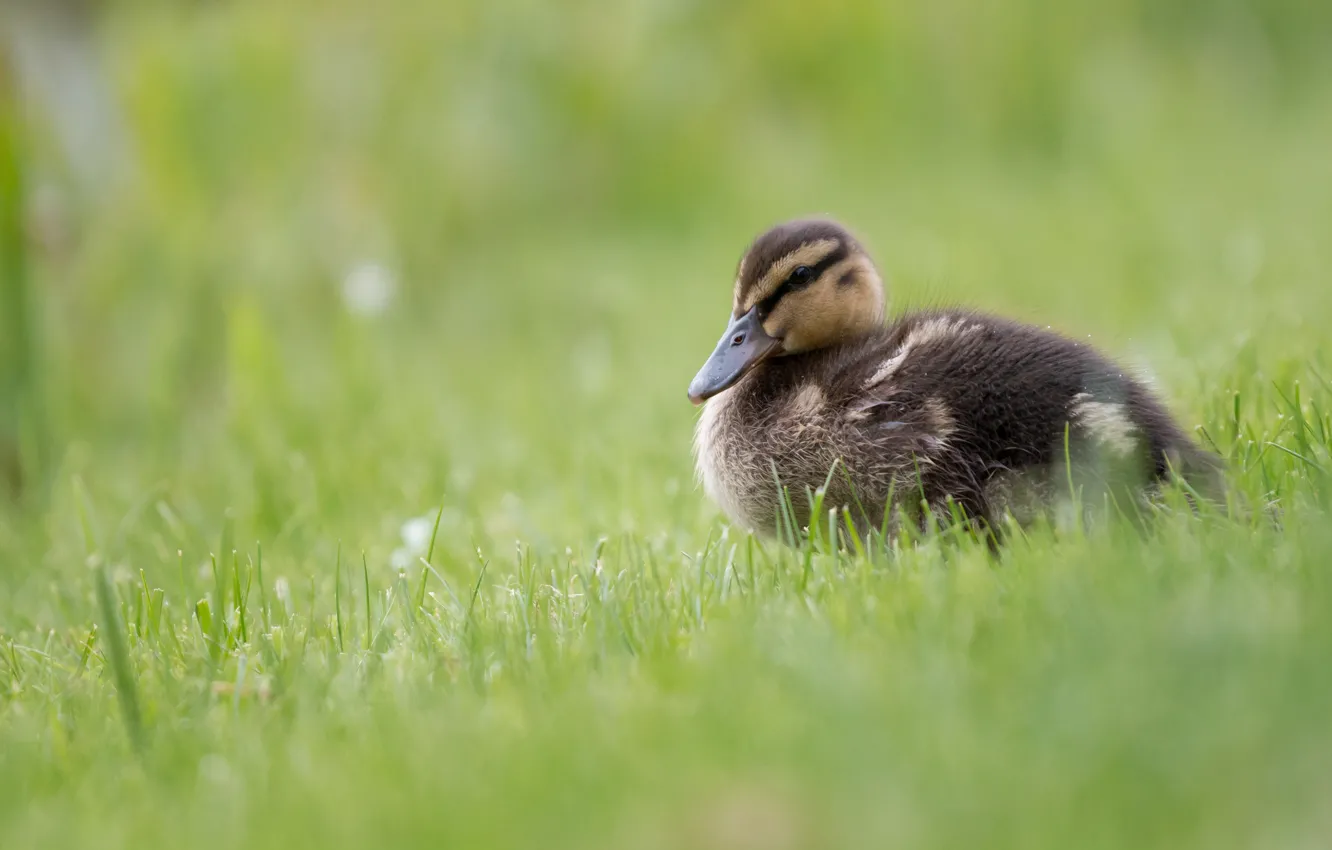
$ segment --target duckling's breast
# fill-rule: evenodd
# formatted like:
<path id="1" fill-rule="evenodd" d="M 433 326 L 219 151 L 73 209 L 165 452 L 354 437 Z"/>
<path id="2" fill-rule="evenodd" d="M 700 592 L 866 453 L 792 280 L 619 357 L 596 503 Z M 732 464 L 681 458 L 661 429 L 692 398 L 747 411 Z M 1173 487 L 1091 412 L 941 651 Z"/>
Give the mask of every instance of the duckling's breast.
<path id="1" fill-rule="evenodd" d="M 771 473 L 764 475 L 762 471 L 770 466 L 771 458 L 748 431 L 750 424 L 744 415 L 744 405 L 739 393 L 733 390 L 714 397 L 706 402 L 695 430 L 695 455 L 697 475 L 707 495 L 733 522 L 754 530 L 768 530 L 767 520 L 776 504 L 775 498 L 765 495 L 775 490 Z"/>
<path id="2" fill-rule="evenodd" d="M 782 513 L 779 485 L 787 491 L 794 521 L 801 526 L 808 526 L 810 506 L 807 492 L 826 486 L 828 507 L 854 507 L 877 527 L 892 485 L 905 464 L 892 462 L 896 455 L 906 455 L 881 442 L 868 442 L 855 411 L 814 381 L 789 387 L 785 392 L 767 396 L 740 386 L 708 401 L 698 422 L 695 437 L 696 472 L 707 494 L 734 522 L 758 533 L 771 534 L 777 530 Z M 909 438 L 905 431 L 890 438 L 894 443 Z"/>

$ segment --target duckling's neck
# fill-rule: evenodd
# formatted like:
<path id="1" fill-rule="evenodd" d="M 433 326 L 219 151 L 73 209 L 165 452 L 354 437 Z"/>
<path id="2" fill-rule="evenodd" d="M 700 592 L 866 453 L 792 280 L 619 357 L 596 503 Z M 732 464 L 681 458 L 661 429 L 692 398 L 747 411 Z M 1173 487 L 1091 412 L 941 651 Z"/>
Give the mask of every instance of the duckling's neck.
<path id="1" fill-rule="evenodd" d="M 884 331 L 884 327 L 880 323 L 872 326 L 867 326 L 842 336 L 836 341 L 830 344 L 811 349 L 777 356 L 763 362 L 760 367 L 766 366 L 778 369 L 794 370 L 798 371 L 839 359 L 849 352 L 858 350 L 862 345 Z"/>
<path id="2" fill-rule="evenodd" d="M 754 367 L 736 387 L 744 394 L 756 394 L 761 397 L 781 394 L 817 374 L 826 370 L 827 365 L 861 339 L 847 340 L 834 345 L 811 350 L 780 355 L 763 361 Z"/>

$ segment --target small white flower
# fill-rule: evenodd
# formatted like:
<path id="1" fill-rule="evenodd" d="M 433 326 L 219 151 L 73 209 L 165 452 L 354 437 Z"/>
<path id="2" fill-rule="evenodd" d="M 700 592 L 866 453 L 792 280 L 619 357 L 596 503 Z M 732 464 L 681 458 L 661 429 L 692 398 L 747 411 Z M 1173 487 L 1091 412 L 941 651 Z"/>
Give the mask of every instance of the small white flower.
<path id="1" fill-rule="evenodd" d="M 355 314 L 365 316 L 374 316 L 383 313 L 391 303 L 396 291 L 396 280 L 391 270 L 382 263 L 366 261 L 353 266 L 343 279 L 343 297 L 349 311 Z"/>
<path id="2" fill-rule="evenodd" d="M 429 543 L 434 527 L 434 518 L 430 516 L 422 516 L 407 521 L 401 528 L 401 536 L 405 547 L 413 551 L 424 553 Z"/>
<path id="3" fill-rule="evenodd" d="M 429 514 L 407 520 L 401 527 L 400 534 L 403 544 L 392 552 L 390 562 L 395 569 L 403 570 L 416 563 L 418 559 L 426 555 L 435 526 L 435 514 Z"/>
<path id="4" fill-rule="evenodd" d="M 294 611 L 289 582 L 285 577 L 278 577 L 274 585 L 275 594 L 282 605 L 285 612 L 289 614 Z"/>

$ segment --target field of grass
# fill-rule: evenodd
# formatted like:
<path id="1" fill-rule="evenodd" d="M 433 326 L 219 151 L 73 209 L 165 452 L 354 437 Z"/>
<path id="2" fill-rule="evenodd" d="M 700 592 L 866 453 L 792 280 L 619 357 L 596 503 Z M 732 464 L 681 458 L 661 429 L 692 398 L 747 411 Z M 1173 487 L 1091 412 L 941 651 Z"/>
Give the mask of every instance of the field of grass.
<path id="1" fill-rule="evenodd" d="M 0 75 L 0 503 L 0 848 L 282 847 L 801 848 L 810 847 L 1317 848 L 1332 826 L 1332 108 L 1332 14 L 1311 2 L 988 4 L 627 2 L 383 4 L 107 2 L 91 32 L 123 154 L 93 181 L 68 158 L 50 89 Z M 1227 460 L 1230 503 L 1198 512 L 1166 507 L 1145 535 L 1121 523 L 1032 529 L 994 562 L 981 545 L 934 536 L 852 554 L 811 539 L 792 551 L 729 529 L 693 481 L 688 382 L 723 328 L 734 266 L 748 239 L 775 220 L 811 212 L 835 214 L 864 238 L 888 276 L 893 307 L 961 302 L 1084 336 L 1150 379 L 1184 423 Z"/>

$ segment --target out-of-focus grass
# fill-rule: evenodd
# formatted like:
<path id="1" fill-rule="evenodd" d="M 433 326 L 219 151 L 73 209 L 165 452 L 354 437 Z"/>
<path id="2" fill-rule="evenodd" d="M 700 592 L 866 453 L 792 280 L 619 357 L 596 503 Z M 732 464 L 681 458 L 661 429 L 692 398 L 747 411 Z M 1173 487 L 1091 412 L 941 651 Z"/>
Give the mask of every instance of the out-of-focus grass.
<path id="1" fill-rule="evenodd" d="M 27 110 L 30 274 L 49 420 L 49 495 L 0 507 L 0 846 L 460 844 L 470 846 L 1317 846 L 1326 830 L 1329 591 L 1328 471 L 1332 469 L 1332 285 L 1332 116 L 1328 13 L 1312 3 L 1119 3 L 1080 8 L 1038 4 L 739 3 L 389 4 L 111 3 L 101 16 L 100 45 L 133 141 L 133 176 L 107 196 L 72 189 L 39 104 Z M 888 274 L 895 305 L 959 301 L 1081 334 L 1152 377 L 1175 411 L 1230 460 L 1234 509 L 1168 513 L 1146 539 L 1114 525 L 1078 534 L 1038 529 L 995 564 L 974 547 L 938 540 L 862 559 L 820 549 L 785 554 L 727 531 L 692 483 L 687 383 L 721 327 L 733 266 L 747 239 L 774 220 L 811 211 L 839 215 L 863 236 Z M 345 289 L 384 284 L 383 312 L 357 312 Z M 138 756 L 121 710 L 128 690 L 142 722 Z"/>
<path id="2" fill-rule="evenodd" d="M 3 334 L 0 338 L 0 495 L 8 499 L 17 496 L 24 485 L 24 474 L 21 441 L 25 400 L 31 397 L 31 351 L 24 238 L 22 224 L 22 181 L 18 97 L 10 69 L 0 54 L 0 305 L 3 309 Z"/>

